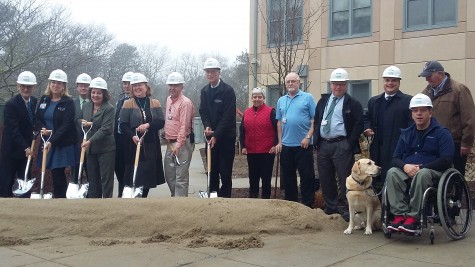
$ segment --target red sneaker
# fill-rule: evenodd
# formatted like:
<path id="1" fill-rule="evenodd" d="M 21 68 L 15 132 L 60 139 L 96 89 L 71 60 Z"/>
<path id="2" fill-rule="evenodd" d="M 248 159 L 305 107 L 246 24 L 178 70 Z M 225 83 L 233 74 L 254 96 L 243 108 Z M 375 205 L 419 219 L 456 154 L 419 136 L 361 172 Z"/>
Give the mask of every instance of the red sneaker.
<path id="1" fill-rule="evenodd" d="M 387 229 L 391 231 L 395 231 L 395 232 L 399 231 L 399 227 L 401 226 L 405 219 L 404 216 L 400 215 L 395 215 L 395 217 L 393 221 L 388 225 Z"/>
<path id="2" fill-rule="evenodd" d="M 398 227 L 399 231 L 405 232 L 408 233 L 416 233 L 419 228 L 419 222 L 416 218 L 409 216 L 408 216 L 404 222 L 403 224 Z"/>

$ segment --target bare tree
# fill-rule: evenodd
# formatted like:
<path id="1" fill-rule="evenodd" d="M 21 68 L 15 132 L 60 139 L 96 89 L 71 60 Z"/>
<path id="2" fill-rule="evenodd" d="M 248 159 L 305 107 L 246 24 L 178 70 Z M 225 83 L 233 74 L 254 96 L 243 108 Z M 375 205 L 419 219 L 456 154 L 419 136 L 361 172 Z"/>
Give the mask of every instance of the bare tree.
<path id="1" fill-rule="evenodd" d="M 249 56 L 246 50 L 236 57 L 236 63 L 232 66 L 227 69 L 223 74 L 223 79 L 234 88 L 236 96 L 237 105 L 236 105 L 239 110 L 244 111 L 248 107 L 249 93 L 249 85 L 248 81 L 249 73 Z"/>
<path id="2" fill-rule="evenodd" d="M 315 26 L 318 21 L 327 10 L 328 6 L 325 0 L 314 1 L 308 0 L 260 0 L 258 4 L 258 8 L 265 26 L 267 35 L 267 48 L 271 66 L 263 66 L 263 72 L 267 74 L 264 79 L 258 80 L 259 83 L 265 85 L 273 84 L 278 86 L 280 95 L 285 94 L 284 81 L 286 74 L 294 71 L 298 73 L 302 70 L 298 67 L 304 65 L 316 55 L 316 49 L 310 47 L 309 41 Z M 251 64 L 251 71 L 256 67 Z M 253 78 L 258 79 L 258 77 Z"/>
<path id="3" fill-rule="evenodd" d="M 12 96 L 15 86 L 15 78 L 21 71 L 30 70 L 37 76 L 39 87 L 43 86 L 50 72 L 54 69 L 60 68 L 67 72 L 78 73 L 86 71 L 88 66 L 95 66 L 107 55 L 112 36 L 106 33 L 103 28 L 70 23 L 69 15 L 64 7 L 49 7 L 45 0 L 8 0 L 0 4 L 0 12 L 2 16 L 0 22 L 0 76 L 0 89 L 6 88 Z M 36 94 L 40 94 L 42 90 L 37 90 Z M 72 75 L 69 76 L 72 81 Z"/>

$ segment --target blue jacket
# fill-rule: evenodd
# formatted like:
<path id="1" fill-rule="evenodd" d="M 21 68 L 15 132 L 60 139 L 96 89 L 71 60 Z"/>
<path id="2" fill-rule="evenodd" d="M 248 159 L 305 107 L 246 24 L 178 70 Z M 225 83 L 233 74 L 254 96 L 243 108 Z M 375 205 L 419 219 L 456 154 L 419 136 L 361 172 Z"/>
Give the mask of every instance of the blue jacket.
<path id="1" fill-rule="evenodd" d="M 454 145 L 452 137 L 449 130 L 438 123 L 435 118 L 431 118 L 430 124 L 420 139 L 415 124 L 405 129 L 401 130 L 401 134 L 397 144 L 393 157 L 393 163 L 398 163 L 397 159 L 403 160 L 401 161 L 402 166 L 397 166 L 401 164 L 393 164 L 402 169 L 404 164 L 417 164 L 421 165 L 421 168 L 428 168 L 443 172 L 451 166 L 454 152 Z"/>

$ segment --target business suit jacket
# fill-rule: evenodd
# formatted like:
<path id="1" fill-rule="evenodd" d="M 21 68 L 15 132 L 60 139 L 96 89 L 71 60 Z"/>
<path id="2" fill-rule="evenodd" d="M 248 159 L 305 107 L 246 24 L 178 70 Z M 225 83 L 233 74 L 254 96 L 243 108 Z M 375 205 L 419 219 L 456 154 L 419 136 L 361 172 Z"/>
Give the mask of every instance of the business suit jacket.
<path id="1" fill-rule="evenodd" d="M 93 123 L 91 130 L 88 134 L 87 138 L 91 143 L 88 153 L 91 154 L 99 154 L 116 150 L 115 149 L 115 142 L 113 130 L 114 130 L 114 107 L 107 102 L 103 103 L 95 114 L 93 114 L 93 102 L 87 102 L 83 105 L 82 114 L 82 118 L 80 118 Z"/>
<path id="2" fill-rule="evenodd" d="M 361 153 L 361 150 L 359 142 L 359 138 L 363 130 L 364 125 L 363 122 L 363 109 L 361 104 L 355 99 L 346 93 L 344 99 L 342 112 L 345 129 L 347 134 L 346 138 L 350 145 L 353 151 L 353 154 Z M 323 96 L 318 102 L 316 108 L 314 126 L 314 141 L 317 148 L 322 140 L 320 133 L 320 128 L 326 104 L 332 94 L 321 95 Z"/>
<path id="3" fill-rule="evenodd" d="M 25 149 L 30 147 L 33 136 L 33 124 L 29 117 L 25 102 L 20 94 L 18 94 L 6 102 L 4 110 L 4 129 L 2 141 L 2 149 L 1 147 L 2 154 L 17 159 L 25 159 Z M 34 112 L 37 103 L 37 99 L 31 95 L 30 99 L 32 112 Z"/>

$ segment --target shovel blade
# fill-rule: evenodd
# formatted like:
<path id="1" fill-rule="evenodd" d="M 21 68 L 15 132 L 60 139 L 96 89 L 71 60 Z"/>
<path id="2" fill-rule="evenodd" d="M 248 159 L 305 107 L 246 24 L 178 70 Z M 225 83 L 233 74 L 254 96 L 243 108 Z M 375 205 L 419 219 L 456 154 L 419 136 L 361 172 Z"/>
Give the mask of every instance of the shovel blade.
<path id="1" fill-rule="evenodd" d="M 79 188 L 78 194 L 78 198 L 86 198 L 87 196 L 89 185 L 89 183 L 86 183 L 82 184 Z"/>
<path id="2" fill-rule="evenodd" d="M 90 183 L 85 183 L 80 185 L 78 184 L 73 183 L 69 183 L 66 194 L 66 198 L 71 199 L 86 198 L 88 192 L 89 184 Z"/>
<path id="3" fill-rule="evenodd" d="M 69 183 L 66 193 L 66 198 L 69 199 L 73 199 L 78 198 L 79 189 L 79 185 L 74 183 Z"/>
<path id="4" fill-rule="evenodd" d="M 14 196 L 19 197 L 23 196 L 24 195 L 30 191 L 34 185 L 36 178 L 32 178 L 34 179 L 27 180 L 26 182 L 22 179 L 17 179 L 14 184 L 12 188 L 12 192 Z"/>
<path id="5" fill-rule="evenodd" d="M 142 185 L 141 187 L 132 188 L 134 187 L 125 186 L 123 190 L 122 197 L 123 198 L 141 198 L 143 193 L 143 189 Z"/>
<path id="6" fill-rule="evenodd" d="M 45 193 L 42 195 L 39 193 L 32 193 L 30 197 L 30 199 L 51 199 L 53 198 L 53 194 L 51 193 Z"/>

